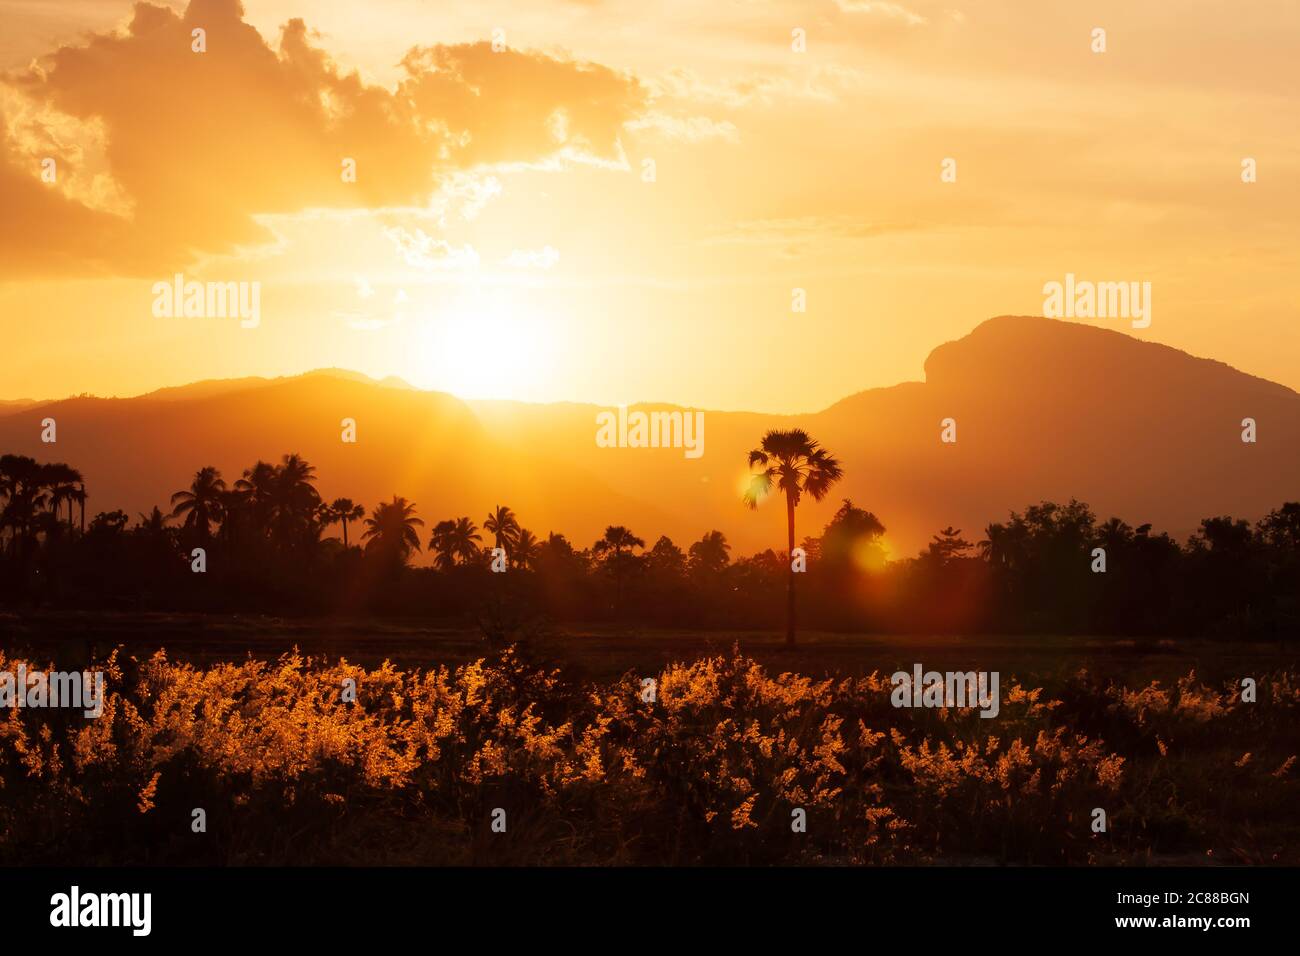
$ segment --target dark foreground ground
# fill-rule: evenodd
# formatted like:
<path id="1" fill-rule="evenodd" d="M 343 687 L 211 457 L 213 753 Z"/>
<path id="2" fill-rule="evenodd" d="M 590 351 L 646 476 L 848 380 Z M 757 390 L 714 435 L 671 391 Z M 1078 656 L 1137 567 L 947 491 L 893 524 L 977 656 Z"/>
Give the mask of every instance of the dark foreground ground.
<path id="1" fill-rule="evenodd" d="M 101 718 L 32 707 L 0 714 L 0 864 L 587 864 L 662 865 L 1125 864 L 1300 864 L 1300 654 L 1294 646 L 1124 641 L 1061 636 L 911 637 L 806 633 L 791 651 L 778 633 L 692 632 L 578 626 L 528 629 L 514 646 L 491 646 L 473 629 L 399 622 L 66 614 L 0 615 L 0 668 L 105 669 L 110 692 Z M 999 672 L 1000 712 L 990 719 L 967 707 L 899 708 L 892 705 L 889 673 L 923 669 Z M 1257 683 L 1255 700 L 1242 697 L 1243 677 Z"/>
<path id="2" fill-rule="evenodd" d="M 788 670 L 812 676 L 861 676 L 876 671 L 889 673 L 921 663 L 928 670 L 992 670 L 1050 679 L 1068 676 L 1082 667 L 1101 677 L 1148 681 L 1181 677 L 1193 669 L 1202 678 L 1216 682 L 1252 669 L 1300 667 L 1300 640 L 1290 643 L 1182 642 L 1054 635 L 971 636 L 925 636 L 800 632 L 795 649 L 786 648 L 783 631 L 692 631 L 622 626 L 567 624 L 524 629 L 517 636 L 543 659 L 565 666 L 576 677 L 607 682 L 629 672 L 656 672 L 669 664 L 738 651 L 774 671 Z M 6 613 L 0 609 L 0 650 L 53 657 L 69 668 L 116 648 L 142 657 L 164 648 L 170 659 L 198 664 L 275 658 L 290 650 L 374 667 L 387 660 L 404 669 L 468 663 L 492 652 L 479 629 L 468 626 L 409 621 L 284 618 L 260 616 L 90 612 Z"/>

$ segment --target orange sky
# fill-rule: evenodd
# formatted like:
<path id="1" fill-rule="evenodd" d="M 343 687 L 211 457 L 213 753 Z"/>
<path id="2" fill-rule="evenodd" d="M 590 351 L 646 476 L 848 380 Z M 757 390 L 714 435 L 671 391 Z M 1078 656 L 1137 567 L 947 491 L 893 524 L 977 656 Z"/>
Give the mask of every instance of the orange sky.
<path id="1" fill-rule="evenodd" d="M 1152 326 L 1097 321 L 1300 388 L 1300 298 L 1296 253 L 1300 7 L 1290 0 L 1231 6 L 1211 2 L 1066 4 L 1003 0 L 665 3 L 376 0 L 197 0 L 135 7 L 125 0 L 0 0 L 0 311 L 6 355 L 0 398 L 133 393 L 203 378 L 283 374 L 336 365 L 470 396 L 626 403 L 643 399 L 770 411 L 812 411 L 860 389 L 918 378 L 928 350 L 998 313 L 1040 314 L 1044 283 L 1065 277 L 1152 283 Z M 156 318 L 152 287 L 179 271 L 194 280 L 261 282 L 261 324 L 243 329 L 236 318 Z M 1240 181 L 1244 157 L 1257 160 L 1258 183 Z M 341 181 L 342 158 L 357 160 L 357 182 Z M 957 182 L 940 182 L 943 159 L 956 159 Z M 806 289 L 807 312 L 791 312 L 793 288 Z M 193 28 L 206 30 L 206 53 L 191 52 Z M 1106 52 L 1091 51 L 1093 28 L 1106 28 Z M 55 159 L 56 182 L 41 181 L 45 158 Z M 792 50 L 792 30 L 806 32 L 806 51 Z"/>

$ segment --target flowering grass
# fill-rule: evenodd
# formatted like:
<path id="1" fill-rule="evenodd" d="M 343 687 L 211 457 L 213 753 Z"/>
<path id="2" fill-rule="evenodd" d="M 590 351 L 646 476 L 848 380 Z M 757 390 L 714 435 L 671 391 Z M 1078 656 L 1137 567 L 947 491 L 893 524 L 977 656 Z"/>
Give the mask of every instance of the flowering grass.
<path id="1" fill-rule="evenodd" d="M 27 709 L 0 710 L 0 861 L 9 864 L 921 864 L 1300 863 L 1297 829 L 1300 675 L 1288 669 L 1259 675 L 1259 701 L 1245 704 L 1235 685 L 1207 686 L 1191 673 L 1172 683 L 1129 686 L 1080 671 L 1046 688 L 1004 678 L 999 716 L 983 720 L 976 709 L 894 709 L 887 674 L 823 678 L 772 672 L 738 652 L 671 664 L 657 674 L 627 674 L 613 681 L 584 680 L 513 647 L 469 663 L 425 669 L 374 668 L 299 655 L 198 666 L 171 660 L 161 651 L 140 660 L 115 650 L 103 663 L 109 690 L 102 718 L 87 721 L 79 712 Z M 1092 832 L 1093 808 L 1106 810 L 1108 832 Z M 495 808 L 506 810 L 506 833 L 490 827 Z M 643 701 L 643 677 L 656 679 L 656 700 Z M 794 810 L 806 811 L 807 832 L 792 831 Z M 206 832 L 191 829 L 196 807 L 206 813 Z M 356 681 L 356 702 L 343 700 L 346 681 Z M 0 670 L 19 663 L 0 654 Z"/>

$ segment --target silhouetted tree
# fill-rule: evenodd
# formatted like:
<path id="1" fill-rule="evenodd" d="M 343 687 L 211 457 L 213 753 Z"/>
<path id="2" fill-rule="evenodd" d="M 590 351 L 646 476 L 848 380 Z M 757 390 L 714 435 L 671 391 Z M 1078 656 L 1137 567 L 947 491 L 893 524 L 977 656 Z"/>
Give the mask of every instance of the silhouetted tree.
<path id="1" fill-rule="evenodd" d="M 365 514 L 364 506 L 356 504 L 350 499 L 345 497 L 336 499 L 328 505 L 322 505 L 320 509 L 323 524 L 327 525 L 336 522 L 341 523 L 344 548 L 349 547 L 348 534 L 348 522 L 361 520 Z"/>
<path id="2" fill-rule="evenodd" d="M 730 563 L 729 553 L 731 549 L 722 532 L 714 530 L 703 536 L 701 540 L 691 545 L 688 552 L 688 570 L 695 577 L 718 576 Z"/>
<path id="3" fill-rule="evenodd" d="M 788 537 L 787 561 L 795 546 L 795 509 L 805 494 L 818 501 L 825 497 L 830 487 L 842 477 L 841 464 L 802 429 L 769 430 L 761 441 L 760 447 L 751 451 L 748 457 L 750 469 L 760 465 L 762 471 L 751 476 L 750 484 L 743 497 L 744 503 L 753 510 L 770 494 L 774 485 L 786 496 Z M 786 642 L 790 647 L 795 645 L 795 571 L 792 561 L 787 576 L 787 603 Z"/>
<path id="4" fill-rule="evenodd" d="M 400 568 L 407 562 L 412 551 L 421 551 L 420 539 L 414 528 L 423 526 L 423 521 L 414 515 L 414 504 L 395 494 L 391 502 L 381 503 L 364 522 L 366 529 L 362 537 L 367 541 L 366 551 Z"/>
<path id="5" fill-rule="evenodd" d="M 498 505 L 493 512 L 489 514 L 484 523 L 483 529 L 494 536 L 494 544 L 496 548 L 504 549 L 508 555 L 518 537 L 521 528 L 515 515 L 510 508 Z"/>
<path id="6" fill-rule="evenodd" d="M 510 551 L 511 559 L 516 566 L 522 569 L 531 568 L 536 560 L 541 544 L 531 531 L 520 528 Z"/>
<path id="7" fill-rule="evenodd" d="M 430 544 L 431 548 L 436 552 L 435 566 L 444 569 L 459 565 L 466 565 L 474 563 L 480 558 L 481 553 L 478 543 L 481 539 L 476 526 L 468 516 L 439 522 L 435 527 Z"/>
<path id="8" fill-rule="evenodd" d="M 621 615 L 622 608 L 623 586 L 632 550 L 645 547 L 645 542 L 623 526 L 607 526 L 603 535 L 592 547 L 592 553 L 610 570 L 615 581 L 615 612 Z"/>
<path id="9" fill-rule="evenodd" d="M 172 510 L 171 517 L 183 519 L 183 528 L 194 533 L 200 545 L 206 546 L 210 539 L 210 528 L 213 523 L 220 522 L 223 516 L 226 485 L 218 470 L 211 466 L 201 469 L 196 473 L 189 489 L 176 492 L 171 497 Z"/>

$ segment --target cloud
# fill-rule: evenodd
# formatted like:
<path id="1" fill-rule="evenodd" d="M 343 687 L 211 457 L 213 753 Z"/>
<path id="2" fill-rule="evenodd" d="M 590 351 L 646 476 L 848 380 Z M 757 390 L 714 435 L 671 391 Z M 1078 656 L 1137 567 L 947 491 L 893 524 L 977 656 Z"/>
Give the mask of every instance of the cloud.
<path id="1" fill-rule="evenodd" d="M 844 215 L 808 215 L 808 216 L 751 220 L 735 223 L 730 228 L 701 239 L 701 244 L 709 245 L 730 244 L 782 244 L 837 240 L 864 240 L 923 228 L 921 223 L 913 222 L 872 221 Z"/>
<path id="2" fill-rule="evenodd" d="M 887 18 L 900 20 L 912 25 L 921 25 L 928 22 L 926 17 L 898 3 L 881 0 L 835 0 L 836 6 L 845 13 L 854 13 L 877 14 Z"/>
<path id="3" fill-rule="evenodd" d="M 788 69 L 771 69 L 743 76 L 706 80 L 688 68 L 673 68 L 652 83 L 653 92 L 660 99 L 717 105 L 727 109 L 739 110 L 752 106 L 769 106 L 786 101 L 810 100 L 831 103 L 838 102 L 844 93 L 859 89 L 864 85 L 866 77 L 862 70 L 834 63 L 824 63 L 796 73 Z M 654 113 L 650 113 L 633 122 L 652 126 Z"/>
<path id="4" fill-rule="evenodd" d="M 666 139 L 691 143 L 696 143 L 712 139 L 718 139 L 732 143 L 738 143 L 740 138 L 737 127 L 729 120 L 720 121 L 701 116 L 681 117 L 653 110 L 627 124 L 629 129 L 653 131 Z"/>
<path id="5" fill-rule="evenodd" d="M 151 274 L 181 266 L 203 255 L 220 255 L 275 240 L 265 221 L 314 209 L 351 210 L 424 206 L 445 185 L 448 199 L 468 219 L 501 187 L 470 172 L 498 164 L 547 164 L 562 158 L 608 163 L 620 158 L 623 125 L 644 113 L 647 93 L 634 78 L 597 65 L 512 49 L 495 54 L 488 43 L 413 47 L 403 60 L 404 76 L 393 88 L 373 85 L 339 67 L 300 18 L 284 24 L 275 50 L 244 19 L 239 0 L 192 0 L 185 12 L 139 2 L 127 27 L 58 49 L 26 69 L 4 76 L 0 112 L 0 195 L 4 199 L 6 227 L 0 234 L 0 274 Z M 62 174 L 55 184 L 41 182 L 39 156 L 55 155 Z M 439 250 L 416 238 L 406 243 L 419 260 L 437 261 Z M 206 52 L 192 52 L 192 30 L 206 30 Z M 356 182 L 344 182 L 344 160 L 355 161 Z"/>
<path id="6" fill-rule="evenodd" d="M 513 250 L 509 256 L 504 260 L 504 264 L 509 267 L 524 269 L 549 269 L 558 263 L 561 254 L 549 244 L 544 247 L 539 250 Z"/>
<path id="7" fill-rule="evenodd" d="M 396 246 L 401 257 L 409 266 L 428 272 L 454 271 L 476 268 L 481 260 L 478 254 L 469 244 L 457 247 L 445 240 L 430 236 L 418 228 L 413 232 L 399 226 L 384 229 L 384 233 Z"/>

